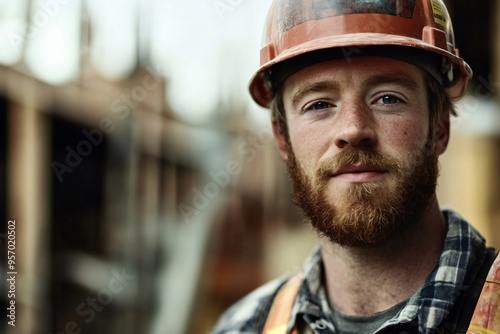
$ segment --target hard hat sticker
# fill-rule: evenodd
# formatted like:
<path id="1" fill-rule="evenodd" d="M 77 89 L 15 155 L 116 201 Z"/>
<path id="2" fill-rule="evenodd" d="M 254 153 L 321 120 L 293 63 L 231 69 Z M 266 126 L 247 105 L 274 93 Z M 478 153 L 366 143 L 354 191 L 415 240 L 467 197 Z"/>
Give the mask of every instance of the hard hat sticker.
<path id="1" fill-rule="evenodd" d="M 447 19 L 447 15 L 444 6 L 440 0 L 431 0 L 431 3 L 433 15 L 435 23 L 436 23 L 444 27 L 446 27 L 447 22 L 446 21 Z"/>
<path id="2" fill-rule="evenodd" d="M 383 14 L 408 18 L 413 16 L 416 0 L 343 0 L 339 1 L 325 0 L 312 0 L 308 1 L 298 0 L 280 0 L 277 5 L 277 20 L 279 23 L 279 30 L 283 32 L 299 24 L 310 21 L 348 14 Z"/>

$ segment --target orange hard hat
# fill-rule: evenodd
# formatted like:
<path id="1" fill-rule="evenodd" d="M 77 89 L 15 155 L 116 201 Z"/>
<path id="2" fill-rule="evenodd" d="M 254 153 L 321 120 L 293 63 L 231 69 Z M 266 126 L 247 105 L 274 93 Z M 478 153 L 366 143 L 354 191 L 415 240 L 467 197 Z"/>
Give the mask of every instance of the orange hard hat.
<path id="1" fill-rule="evenodd" d="M 344 57 L 348 61 L 351 56 L 366 55 L 383 56 L 407 61 L 426 70 L 444 86 L 452 98 L 462 97 L 473 72 L 468 64 L 461 58 L 455 44 L 452 23 L 448 12 L 442 0 L 274 0 L 267 17 L 260 57 L 260 67 L 250 81 L 250 93 L 254 100 L 263 107 L 268 107 L 276 91 L 288 76 L 307 66 L 322 61 Z"/>

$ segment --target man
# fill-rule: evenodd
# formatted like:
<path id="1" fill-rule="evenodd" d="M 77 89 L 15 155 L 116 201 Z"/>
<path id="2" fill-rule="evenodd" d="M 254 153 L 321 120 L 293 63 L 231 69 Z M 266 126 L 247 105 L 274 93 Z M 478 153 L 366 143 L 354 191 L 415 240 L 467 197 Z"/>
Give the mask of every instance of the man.
<path id="1" fill-rule="evenodd" d="M 463 95 L 472 72 L 455 47 L 450 18 L 442 0 L 274 0 L 267 20 L 264 47 L 261 52 L 261 66 L 250 83 L 251 96 L 262 106 L 272 108 L 272 124 L 279 151 L 288 168 L 294 186 L 293 199 L 301 207 L 318 234 L 319 246 L 306 262 L 301 275 L 269 282 L 226 311 L 213 333 L 465 333 L 478 298 L 470 291 L 480 289 L 484 282 L 484 271 L 489 269 L 494 253 L 486 248 L 484 239 L 454 211 L 441 211 L 435 193 L 438 171 L 438 157 L 446 150 L 450 133 L 450 115 L 456 115 L 452 102 Z"/>

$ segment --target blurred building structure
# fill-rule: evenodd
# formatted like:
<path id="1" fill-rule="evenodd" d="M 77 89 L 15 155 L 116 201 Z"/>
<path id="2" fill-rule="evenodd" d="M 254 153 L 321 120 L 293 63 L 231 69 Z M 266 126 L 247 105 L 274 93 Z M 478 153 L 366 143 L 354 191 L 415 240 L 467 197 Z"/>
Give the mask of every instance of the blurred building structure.
<path id="1" fill-rule="evenodd" d="M 461 55 L 471 66 L 474 72 L 467 96 L 458 103 L 459 117 L 451 120 L 451 140 L 448 150 L 441 158 L 442 171 L 439 182 L 438 194 L 441 205 L 454 207 L 477 228 L 478 228 L 492 246 L 500 247 L 500 177 L 497 171 L 500 164 L 500 29 L 499 21 L 500 15 L 500 4 L 493 0 L 484 1 L 479 7 L 470 3 L 454 0 L 445 0 L 453 19 L 456 41 L 461 51 Z"/>
<path id="2" fill-rule="evenodd" d="M 6 233 L 8 220 L 16 220 L 16 328 L 3 323 L 0 332 L 8 334 L 69 333 L 206 333 L 223 309 L 260 284 L 276 276 L 296 272 L 314 244 L 314 235 L 289 199 L 290 187 L 284 167 L 277 153 L 269 127 L 253 121 L 248 105 L 226 89 L 203 123 L 189 123 L 174 110 L 168 93 L 173 89 L 170 77 L 148 52 L 163 40 L 142 37 L 152 29 L 134 1 L 116 2 L 34 0 L 0 4 L 1 48 L 12 48 L 0 54 L 0 220 L 2 229 L 0 270 L 7 274 Z M 462 116 L 452 123 L 452 140 L 449 152 L 443 157 L 439 193 L 442 204 L 453 206 L 482 231 L 492 245 L 500 246 L 500 194 L 497 167 L 500 163 L 499 64 L 500 50 L 498 40 L 500 8 L 491 0 L 480 6 L 471 2 L 449 1 L 462 54 L 476 71 L 468 98 L 461 106 Z M 122 24 L 104 30 L 106 16 L 117 15 L 116 8 L 121 9 Z M 2 292 L 0 306 L 4 311 L 11 300 Z M 231 71 L 238 72 L 238 65 L 228 62 Z M 123 42 L 124 36 L 134 37 L 134 43 Z M 195 90 L 192 103 L 198 98 Z"/>

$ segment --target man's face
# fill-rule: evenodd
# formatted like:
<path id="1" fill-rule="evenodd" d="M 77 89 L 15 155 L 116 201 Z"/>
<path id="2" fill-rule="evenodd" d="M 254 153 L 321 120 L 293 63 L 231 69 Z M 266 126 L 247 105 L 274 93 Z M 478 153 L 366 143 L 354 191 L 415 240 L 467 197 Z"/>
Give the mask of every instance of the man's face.
<path id="1" fill-rule="evenodd" d="M 379 244 L 409 228 L 415 223 L 434 195 L 438 171 L 437 158 L 446 148 L 448 132 L 446 126 L 438 131 L 446 133 L 437 137 L 430 135 L 429 116 L 426 85 L 421 70 L 410 64 L 396 60 L 378 57 L 354 57 L 348 61 L 344 59 L 334 60 L 313 65 L 300 71 L 289 78 L 284 84 L 283 96 L 290 141 L 288 146 L 284 137 L 276 134 L 281 153 L 286 162 L 294 185 L 294 199 L 310 219 L 317 231 L 332 241 L 345 246 L 362 246 Z"/>

